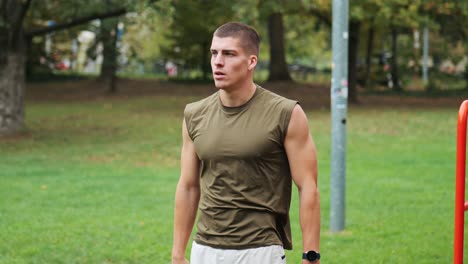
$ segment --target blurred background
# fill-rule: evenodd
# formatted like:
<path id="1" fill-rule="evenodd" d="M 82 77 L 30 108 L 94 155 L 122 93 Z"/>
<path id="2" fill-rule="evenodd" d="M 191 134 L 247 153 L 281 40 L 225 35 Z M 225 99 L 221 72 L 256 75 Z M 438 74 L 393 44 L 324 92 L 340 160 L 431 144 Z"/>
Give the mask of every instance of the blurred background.
<path id="1" fill-rule="evenodd" d="M 452 258 L 456 124 L 459 104 L 468 97 L 468 0 L 351 0 L 349 10 L 348 55 L 349 116 L 347 120 L 346 229 L 338 234 L 330 232 L 330 106 L 332 0 L 241 0 L 237 1 L 181 0 L 0 0 L 0 263 L 171 263 L 174 193 L 180 171 L 181 123 L 185 105 L 215 92 L 211 74 L 209 50 L 213 31 L 224 22 L 239 21 L 254 26 L 261 36 L 260 56 L 255 75 L 255 81 L 270 90 L 300 102 L 309 119 L 309 126 L 318 150 L 322 215 L 321 252 L 325 263 L 450 263 Z M 287 252 L 288 263 L 300 263 L 302 251 L 297 192 L 294 188 L 291 206 L 291 222 L 295 249 Z"/>
<path id="2" fill-rule="evenodd" d="M 99 1 L 33 1 L 23 21 L 26 38 L 26 70 L 28 79 L 33 80 L 54 76 L 81 75 L 110 81 L 113 77 L 198 80 L 210 80 L 209 51 L 212 33 L 217 26 L 228 21 L 240 21 L 256 27 L 262 38 L 260 59 L 256 76 L 257 81 L 293 80 L 297 82 L 329 83 L 331 70 L 331 2 L 326 0 L 316 1 L 147 1 L 138 0 L 116 1 L 111 0 Z M 357 91 L 450 90 L 468 89 L 468 76 L 465 69 L 468 62 L 466 41 L 467 27 L 467 5 L 465 1 L 395 1 L 362 0 L 350 2 L 349 41 L 349 51 L 350 101 L 357 101 Z M 109 89 L 116 90 L 115 85 L 111 83 Z"/>

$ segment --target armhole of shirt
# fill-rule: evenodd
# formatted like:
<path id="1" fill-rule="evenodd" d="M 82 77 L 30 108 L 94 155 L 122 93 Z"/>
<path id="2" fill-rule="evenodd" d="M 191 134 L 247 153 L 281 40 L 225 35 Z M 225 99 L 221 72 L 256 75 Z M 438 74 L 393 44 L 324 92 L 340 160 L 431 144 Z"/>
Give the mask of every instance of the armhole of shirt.
<path id="1" fill-rule="evenodd" d="M 193 138 L 191 125 L 190 118 L 192 114 L 189 108 L 189 105 L 186 105 L 184 112 L 184 120 L 187 131 L 188 134 L 192 141 L 193 141 Z"/>
<path id="2" fill-rule="evenodd" d="M 288 132 L 289 125 L 291 118 L 293 110 L 294 109 L 296 105 L 300 105 L 301 104 L 297 101 L 289 101 L 287 105 L 283 111 L 283 117 L 284 131 L 282 135 L 282 142 L 284 142 Z"/>

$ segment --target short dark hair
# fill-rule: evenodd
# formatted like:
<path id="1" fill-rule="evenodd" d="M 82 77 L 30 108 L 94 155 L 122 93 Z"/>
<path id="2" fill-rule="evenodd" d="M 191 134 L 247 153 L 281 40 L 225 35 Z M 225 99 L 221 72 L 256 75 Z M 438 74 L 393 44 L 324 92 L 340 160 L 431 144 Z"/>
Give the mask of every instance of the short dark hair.
<path id="1" fill-rule="evenodd" d="M 252 27 L 242 23 L 238 22 L 229 22 L 224 24 L 217 29 L 216 30 L 213 35 L 214 36 L 223 38 L 224 37 L 230 37 L 237 38 L 241 40 L 241 44 L 247 52 L 258 56 L 259 52 L 260 39 L 258 34 L 256 30 Z"/>

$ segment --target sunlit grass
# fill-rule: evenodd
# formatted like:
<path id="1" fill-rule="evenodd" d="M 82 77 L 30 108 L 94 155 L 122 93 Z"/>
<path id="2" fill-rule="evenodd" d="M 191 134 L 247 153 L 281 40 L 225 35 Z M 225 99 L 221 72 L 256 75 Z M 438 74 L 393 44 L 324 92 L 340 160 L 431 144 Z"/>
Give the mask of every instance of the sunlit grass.
<path id="1" fill-rule="evenodd" d="M 169 263 L 172 242 L 173 198 L 179 172 L 180 130 L 184 105 L 196 97 L 148 97 L 144 98 L 101 100 L 85 102 L 27 103 L 27 121 L 29 132 L 21 137 L 0 140 L 0 263 Z M 324 263 L 450 263 L 452 254 L 456 109 L 440 109 L 352 108 L 348 115 L 347 194 L 346 231 L 339 234 L 329 233 L 330 117 L 326 110 L 308 112 L 311 130 L 319 152 L 319 179 L 322 209 L 322 230 L 321 251 Z M 295 191 L 292 204 L 291 213 L 295 249 L 287 253 L 288 263 L 299 263 L 302 249 L 298 212 L 298 199 Z"/>

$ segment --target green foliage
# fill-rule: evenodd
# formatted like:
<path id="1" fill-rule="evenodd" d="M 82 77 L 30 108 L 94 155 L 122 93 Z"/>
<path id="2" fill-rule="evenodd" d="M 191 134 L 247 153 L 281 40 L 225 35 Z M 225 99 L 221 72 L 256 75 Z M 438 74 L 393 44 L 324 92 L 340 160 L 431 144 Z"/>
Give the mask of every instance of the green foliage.
<path id="1" fill-rule="evenodd" d="M 155 61 L 163 57 L 161 50 L 164 47 L 170 45 L 170 42 L 166 37 L 170 29 L 170 25 L 172 24 L 172 17 L 174 10 L 170 4 L 170 0 L 156 1 L 150 7 L 142 9 L 142 11 L 132 13 L 124 18 L 125 28 L 125 33 L 123 38 L 123 42 L 128 45 L 134 58 L 145 61 Z"/>
<path id="2" fill-rule="evenodd" d="M 209 70 L 209 49 L 212 33 L 216 27 L 228 21 L 240 21 L 254 26 L 259 31 L 262 40 L 259 69 L 269 61 L 269 45 L 267 27 L 268 16 L 273 12 L 281 12 L 284 18 L 286 53 L 287 63 L 298 63 L 322 67 L 329 64 L 331 53 L 330 44 L 331 29 L 330 25 L 332 0 L 302 0 L 287 1 L 281 0 L 267 1 L 263 0 L 217 1 L 193 1 L 183 0 L 179 1 L 163 0 L 156 1 L 138 0 L 127 0 L 123 1 L 111 0 L 102 1 L 98 0 L 68 1 L 45 0 L 33 1 L 24 23 L 26 30 L 46 26 L 49 19 L 60 23 L 87 15 L 124 7 L 129 11 L 128 15 L 119 19 L 125 24 L 124 45 L 130 49 L 129 55 L 133 63 L 151 65 L 168 60 L 173 60 L 183 67 L 192 70 Z M 451 52 L 461 43 L 466 47 L 468 8 L 467 1 L 445 1 L 441 3 L 435 0 L 354 0 L 350 3 L 350 19 L 361 22 L 360 53 L 362 59 L 366 51 L 367 30 L 372 26 L 375 31 L 373 55 L 390 49 L 389 30 L 393 27 L 398 27 L 401 39 L 399 49 L 404 58 L 417 57 L 411 44 L 413 30 L 418 30 L 424 26 L 428 26 L 434 36 L 431 40 L 431 52 L 452 56 Z M 76 37 L 79 30 L 92 29 L 91 23 L 54 34 L 54 42 L 61 51 L 65 52 L 70 49 L 70 40 Z M 37 47 L 43 47 L 43 40 L 36 40 Z"/>
<path id="3" fill-rule="evenodd" d="M 466 25 L 468 24 L 468 3 L 464 1 L 445 2 L 442 6 L 431 1 L 425 5 L 425 11 L 429 14 L 432 19 L 436 29 L 439 29 L 440 34 L 449 41 L 454 42 L 460 41 L 466 43 L 466 39 L 468 36 L 468 29 Z"/>
<path id="4" fill-rule="evenodd" d="M 174 59 L 185 66 L 191 68 L 199 67 L 201 70 L 209 68 L 209 49 L 213 32 L 220 25 L 232 20 L 234 13 L 229 2 L 225 1 L 173 1 L 172 4 L 174 10 L 173 22 L 167 35 L 170 44 L 164 48 L 164 52 L 168 58 Z"/>
<path id="5" fill-rule="evenodd" d="M 285 30 L 285 40 L 287 51 L 287 61 L 290 63 L 297 63 L 310 66 L 317 66 L 320 68 L 329 67 L 331 59 L 331 50 L 330 46 L 331 42 L 331 36 L 329 28 L 320 24 L 320 20 L 314 17 L 298 14 L 293 14 L 284 16 Z M 303 22 L 307 20 L 307 24 Z"/>
<path id="6" fill-rule="evenodd" d="M 99 0 L 64 1 L 48 0 L 44 0 L 42 1 L 32 1 L 26 16 L 24 26 L 26 30 L 30 29 L 48 27 L 48 21 L 53 21 L 57 24 L 72 21 L 75 19 L 100 13 L 104 13 L 124 8 L 129 12 L 139 12 L 155 5 L 145 0 L 126 0 L 122 1 L 114 0 L 107 0 L 103 1 Z M 84 25 L 85 28 L 88 25 Z"/>
<path id="7" fill-rule="evenodd" d="M 0 28 L 4 28 L 8 27 L 8 22 L 4 20 L 4 19 L 0 17 Z"/>

